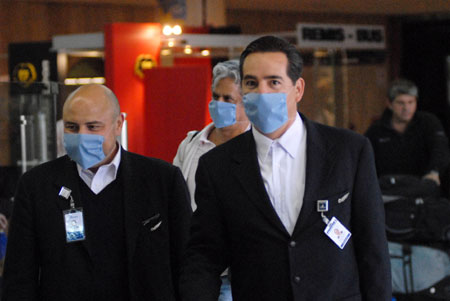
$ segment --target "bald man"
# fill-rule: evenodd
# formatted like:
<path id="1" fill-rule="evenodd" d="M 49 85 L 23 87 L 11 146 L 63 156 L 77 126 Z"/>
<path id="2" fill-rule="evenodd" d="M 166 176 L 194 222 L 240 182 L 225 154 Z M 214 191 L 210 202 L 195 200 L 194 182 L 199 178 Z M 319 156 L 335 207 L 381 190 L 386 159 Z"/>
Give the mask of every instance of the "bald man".
<path id="1" fill-rule="evenodd" d="M 191 213 L 189 195 L 182 175 L 179 169 L 160 160 L 144 157 L 128 152 L 121 148 L 115 137 L 120 134 L 123 122 L 118 101 L 112 91 L 101 85 L 88 85 L 78 89 L 68 96 L 63 108 L 64 132 L 64 143 L 67 155 L 34 168 L 22 176 L 16 195 L 9 236 L 3 283 L 3 300 L 178 300 L 177 285 L 181 255 L 187 238 Z"/>

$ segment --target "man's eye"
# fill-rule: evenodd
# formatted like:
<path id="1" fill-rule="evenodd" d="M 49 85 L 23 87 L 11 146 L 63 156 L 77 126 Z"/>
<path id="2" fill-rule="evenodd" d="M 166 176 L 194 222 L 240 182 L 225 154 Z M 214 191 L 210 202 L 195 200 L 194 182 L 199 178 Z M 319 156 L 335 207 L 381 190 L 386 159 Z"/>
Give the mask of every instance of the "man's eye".
<path id="1" fill-rule="evenodd" d="M 225 102 L 229 102 L 233 103 L 234 101 L 234 99 L 232 97 L 228 96 L 224 96 L 224 100 Z"/>
<path id="2" fill-rule="evenodd" d="M 93 131 L 98 129 L 99 127 L 100 126 L 93 125 L 89 125 L 88 128 L 89 130 Z"/>
<path id="3" fill-rule="evenodd" d="M 281 85 L 281 82 L 277 80 L 271 80 L 271 84 L 272 86 L 276 86 Z"/>
<path id="4" fill-rule="evenodd" d="M 65 125 L 65 129 L 67 130 L 71 130 L 70 131 L 76 130 L 77 127 L 74 125 Z"/>
<path id="5" fill-rule="evenodd" d="M 244 85 L 249 88 L 253 88 L 256 87 L 257 84 L 256 81 L 252 80 L 248 80 L 244 82 Z"/>

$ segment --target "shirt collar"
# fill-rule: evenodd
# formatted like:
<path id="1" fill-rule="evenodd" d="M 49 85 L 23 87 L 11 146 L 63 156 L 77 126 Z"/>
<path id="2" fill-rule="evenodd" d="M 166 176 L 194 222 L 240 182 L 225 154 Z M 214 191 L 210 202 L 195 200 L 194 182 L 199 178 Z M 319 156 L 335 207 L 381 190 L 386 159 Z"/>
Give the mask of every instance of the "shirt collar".
<path id="1" fill-rule="evenodd" d="M 213 144 L 215 145 L 212 141 L 208 140 L 208 138 L 210 134 L 213 130 L 215 128 L 214 123 L 211 123 L 205 127 L 199 134 L 200 135 L 199 140 L 202 144 Z M 249 123 L 249 124 L 245 131 L 246 131 L 250 130 L 251 126 L 251 123 Z"/>
<path id="2" fill-rule="evenodd" d="M 302 141 L 303 129 L 304 125 L 302 119 L 297 113 L 294 122 L 288 129 L 278 140 L 279 143 L 288 154 L 294 159 L 298 153 L 298 148 L 299 150 L 301 139 Z"/>
<path id="3" fill-rule="evenodd" d="M 116 178 L 118 170 L 121 160 L 121 146 L 117 142 L 118 150 L 112 161 L 110 163 L 100 166 L 99 169 L 112 169 L 112 171 L 114 175 L 114 179 Z M 78 172 L 79 174 L 83 173 L 91 177 L 91 178 L 95 175 L 92 171 L 88 169 L 83 169 L 77 162 L 77 166 Z"/>
<path id="4" fill-rule="evenodd" d="M 214 128 L 214 123 L 211 123 L 205 127 L 199 134 L 200 134 L 199 141 L 204 144 L 208 144 L 212 143 L 209 139 L 208 141 L 208 137 L 212 131 L 215 127 Z"/>
<path id="5" fill-rule="evenodd" d="M 296 114 L 296 117 L 293 123 L 282 136 L 274 140 L 267 137 L 261 133 L 254 127 L 252 127 L 252 131 L 255 141 L 258 158 L 261 162 L 265 161 L 270 150 L 271 145 L 274 143 L 279 143 L 284 150 L 292 157 L 295 158 L 298 153 L 299 148 L 303 133 L 303 122 L 299 114 Z"/>

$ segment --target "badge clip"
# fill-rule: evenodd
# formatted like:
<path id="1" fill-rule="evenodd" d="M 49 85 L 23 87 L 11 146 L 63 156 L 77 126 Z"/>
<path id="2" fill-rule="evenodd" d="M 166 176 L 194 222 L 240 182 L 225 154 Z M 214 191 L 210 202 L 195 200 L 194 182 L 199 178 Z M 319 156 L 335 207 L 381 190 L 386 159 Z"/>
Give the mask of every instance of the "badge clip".
<path id="1" fill-rule="evenodd" d="M 318 200 L 317 203 L 317 211 L 320 212 L 327 212 L 328 210 L 328 200 Z"/>
<path id="2" fill-rule="evenodd" d="M 324 213 L 327 212 L 328 212 L 328 200 L 318 200 L 317 203 L 317 211 L 321 213 L 321 216 L 323 221 L 327 226 L 329 222 L 329 219 L 326 217 Z"/>
<path id="3" fill-rule="evenodd" d="M 60 191 L 58 195 L 66 199 L 70 199 L 70 207 L 71 209 L 75 209 L 75 206 L 73 198 L 71 194 L 72 190 L 64 186 L 62 186 Z"/>

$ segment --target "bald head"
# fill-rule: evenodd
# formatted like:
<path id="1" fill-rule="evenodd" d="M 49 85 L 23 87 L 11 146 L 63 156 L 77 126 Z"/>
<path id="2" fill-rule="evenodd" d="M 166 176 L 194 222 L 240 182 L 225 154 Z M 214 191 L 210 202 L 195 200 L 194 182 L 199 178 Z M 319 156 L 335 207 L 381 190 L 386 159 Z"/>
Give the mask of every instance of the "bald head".
<path id="1" fill-rule="evenodd" d="M 116 137 L 120 135 L 124 119 L 120 112 L 119 102 L 113 92 L 108 88 L 102 85 L 87 85 L 79 88 L 70 94 L 65 103 L 63 109 L 64 133 L 69 134 L 85 134 L 100 135 L 104 137 L 103 150 L 106 157 L 100 164 L 105 164 L 110 162 L 116 153 L 117 147 Z"/>
<path id="2" fill-rule="evenodd" d="M 108 112 L 111 112 L 113 120 L 117 118 L 120 114 L 120 106 L 117 98 L 114 93 L 110 89 L 103 85 L 93 84 L 81 86 L 70 94 L 67 98 L 64 104 L 63 109 L 63 115 L 69 107 L 73 105 L 73 103 L 78 102 L 83 102 L 87 105 L 94 106 L 100 106 L 108 109 Z"/>

